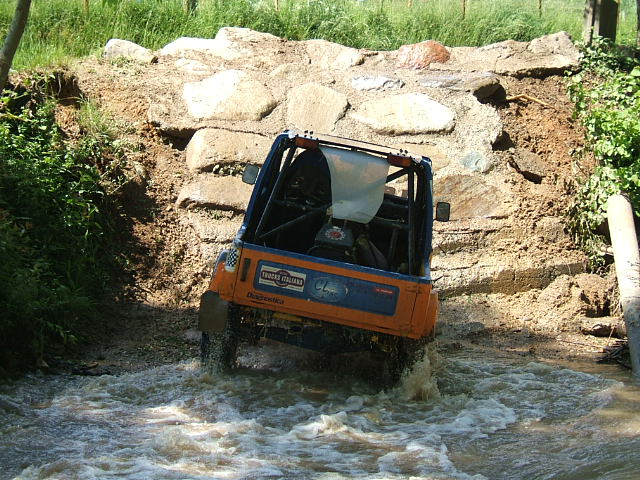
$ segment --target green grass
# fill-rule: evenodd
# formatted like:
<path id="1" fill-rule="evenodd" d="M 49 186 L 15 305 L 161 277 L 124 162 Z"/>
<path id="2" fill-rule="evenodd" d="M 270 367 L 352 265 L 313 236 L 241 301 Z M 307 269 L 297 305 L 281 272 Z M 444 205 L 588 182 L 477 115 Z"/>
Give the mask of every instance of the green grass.
<path id="1" fill-rule="evenodd" d="M 212 38 L 222 26 L 246 27 L 294 40 L 321 38 L 355 47 L 382 50 L 397 48 L 403 44 L 434 38 L 448 46 L 478 46 L 509 39 L 524 41 L 546 34 L 566 30 L 577 40 L 581 37 L 584 0 L 542 0 L 542 13 L 538 9 L 538 0 L 469 0 L 465 19 L 461 15 L 461 0 L 415 0 L 410 9 L 405 0 L 281 0 L 277 11 L 273 0 L 200 0 L 198 9 L 191 16 L 184 13 L 181 0 L 91 0 L 89 14 L 85 15 L 81 0 L 34 0 L 29 23 L 13 66 L 18 69 L 59 64 L 100 51 L 110 38 L 120 38 L 132 41 L 151 49 L 158 49 L 181 36 Z M 635 42 L 635 0 L 621 0 L 618 42 L 629 44 Z M 13 15 L 15 1 L 4 1 L 0 6 L 0 31 L 6 31 Z"/>

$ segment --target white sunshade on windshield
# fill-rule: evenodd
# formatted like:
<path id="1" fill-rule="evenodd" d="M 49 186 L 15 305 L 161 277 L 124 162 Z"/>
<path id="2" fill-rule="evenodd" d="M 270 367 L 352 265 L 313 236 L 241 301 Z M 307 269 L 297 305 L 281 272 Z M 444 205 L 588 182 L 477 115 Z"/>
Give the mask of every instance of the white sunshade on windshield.
<path id="1" fill-rule="evenodd" d="M 334 218 L 363 223 L 368 223 L 375 215 L 383 201 L 385 184 L 389 169 L 389 165 L 386 160 L 366 153 L 331 147 L 320 147 L 327 160 L 331 176 L 332 204 L 332 214 Z"/>

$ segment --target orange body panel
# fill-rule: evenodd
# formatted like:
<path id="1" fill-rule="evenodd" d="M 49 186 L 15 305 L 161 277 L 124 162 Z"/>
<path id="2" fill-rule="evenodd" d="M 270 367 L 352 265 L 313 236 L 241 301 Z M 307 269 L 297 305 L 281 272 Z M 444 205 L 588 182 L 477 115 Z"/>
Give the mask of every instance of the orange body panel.
<path id="1" fill-rule="evenodd" d="M 428 283 L 420 283 L 407 276 L 377 274 L 373 269 L 333 265 L 328 262 L 319 262 L 311 257 L 307 260 L 298 256 L 292 256 L 245 245 L 237 262 L 235 271 L 229 273 L 221 263 L 211 283 L 210 289 L 217 292 L 222 299 L 241 305 L 291 314 L 330 322 L 342 325 L 404 337 L 421 338 L 431 333 L 435 323 L 437 312 L 437 295 Z M 359 303 L 356 307 L 340 305 L 337 301 L 317 299 L 302 293 L 318 287 L 304 284 L 313 281 L 322 283 L 325 278 L 336 284 L 345 283 L 349 287 L 343 287 L 345 297 L 348 290 L 361 290 Z M 272 278 L 280 272 L 297 275 L 284 278 L 291 282 L 280 288 L 275 286 Z M 369 306 L 375 304 L 377 297 L 384 302 L 385 311 L 381 313 Z M 277 268 L 282 269 L 274 273 Z"/>

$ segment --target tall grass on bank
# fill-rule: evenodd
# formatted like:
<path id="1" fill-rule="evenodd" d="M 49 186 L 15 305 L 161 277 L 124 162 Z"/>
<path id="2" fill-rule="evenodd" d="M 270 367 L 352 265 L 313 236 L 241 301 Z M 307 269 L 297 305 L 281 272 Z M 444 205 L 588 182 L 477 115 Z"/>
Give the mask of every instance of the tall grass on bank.
<path id="1" fill-rule="evenodd" d="M 30 90 L 6 91 L 0 97 L 0 259 L 0 374 L 36 366 L 62 345 L 71 342 L 96 328 L 90 321 L 98 319 L 96 307 L 107 281 L 114 257 L 113 250 L 118 212 L 110 194 L 115 161 L 106 167 L 107 160 L 121 154 L 109 138 L 101 134 L 84 135 L 72 140 L 64 138 L 55 121 L 55 102 L 44 93 L 55 77 L 39 78 Z"/>
<path id="2" fill-rule="evenodd" d="M 13 66 L 18 69 L 62 63 L 71 58 L 84 56 L 100 50 L 110 38 L 120 38 L 132 41 L 152 49 L 157 49 L 181 36 L 212 38 L 222 26 L 246 27 L 294 40 L 321 38 L 354 47 L 381 50 L 395 49 L 404 44 L 433 39 L 449 46 L 478 46 L 509 39 L 525 41 L 546 34 L 564 30 L 580 40 L 584 0 L 542 0 L 542 11 L 538 10 L 538 0 L 474 0 L 468 3 L 465 19 L 461 14 L 461 2 L 450 0 L 415 0 L 410 8 L 405 0 L 281 0 L 277 11 L 273 0 L 199 0 L 199 8 L 190 15 L 183 11 L 182 0 L 91 0 L 88 16 L 83 10 L 83 0 L 34 0 L 29 23 Z M 621 0 L 619 43 L 632 43 L 635 38 L 635 0 Z M 6 31 L 15 7 L 14 0 L 0 3 L 0 31 Z"/>

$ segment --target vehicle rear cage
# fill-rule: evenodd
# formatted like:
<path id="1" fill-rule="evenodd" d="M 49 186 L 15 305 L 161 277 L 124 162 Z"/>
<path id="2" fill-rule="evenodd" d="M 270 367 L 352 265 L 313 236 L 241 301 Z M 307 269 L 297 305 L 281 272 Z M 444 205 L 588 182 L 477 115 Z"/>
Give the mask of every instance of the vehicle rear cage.
<path id="1" fill-rule="evenodd" d="M 319 149 L 321 145 L 332 146 L 371 153 L 385 157 L 389 164 L 401 169 L 388 175 L 386 179 L 386 184 L 407 174 L 408 179 L 406 226 L 395 224 L 392 230 L 389 251 L 395 253 L 399 229 L 407 231 L 407 265 L 409 274 L 415 275 L 419 274 L 419 266 L 416 261 L 416 252 L 418 248 L 427 253 L 425 244 L 416 245 L 416 226 L 420 223 L 424 229 L 432 213 L 427 202 L 428 197 L 426 189 L 430 189 L 430 170 L 424 167 L 430 160 L 404 151 L 395 151 L 387 147 L 365 142 L 324 135 L 314 137 L 311 131 L 302 133 L 291 129 L 282 135 L 283 141 L 269 153 L 276 161 L 269 165 L 269 171 L 261 171 L 260 175 L 277 175 L 274 186 L 270 192 L 252 236 L 256 243 L 261 244 L 273 235 L 328 209 L 332 203 L 330 202 L 317 207 L 306 207 L 302 215 L 268 230 L 264 231 L 283 187 L 287 171 L 291 165 L 298 147 L 305 149 Z M 424 209 L 419 222 L 416 218 L 416 200 L 420 209 Z M 415 188 L 415 175 L 420 176 L 417 192 Z M 257 200 L 253 197 L 249 208 L 253 209 Z M 288 149 L 287 155 L 282 162 L 281 155 Z M 424 258 L 424 263 L 427 268 L 428 259 Z M 249 225 L 246 230 L 252 230 Z M 383 219 L 375 219 L 379 222 Z"/>

